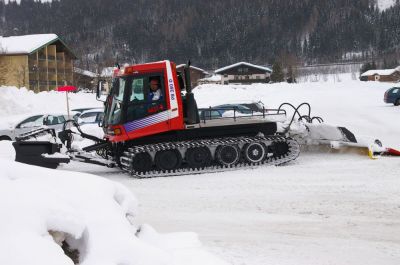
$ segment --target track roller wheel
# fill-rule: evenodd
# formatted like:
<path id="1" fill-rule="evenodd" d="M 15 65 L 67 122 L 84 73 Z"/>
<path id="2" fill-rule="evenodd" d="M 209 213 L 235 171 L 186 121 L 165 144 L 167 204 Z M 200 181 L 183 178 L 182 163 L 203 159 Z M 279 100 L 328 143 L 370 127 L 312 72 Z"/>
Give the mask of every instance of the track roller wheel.
<path id="1" fill-rule="evenodd" d="M 250 163 L 258 163 L 263 161 L 266 155 L 266 148 L 264 144 L 263 143 L 255 142 L 256 143 L 251 143 L 244 145 L 243 150 L 243 154 L 246 161 Z"/>
<path id="2" fill-rule="evenodd" d="M 221 145 L 217 147 L 216 154 L 216 159 L 221 165 L 226 166 L 232 166 L 238 163 L 238 162 L 240 158 L 240 151 L 238 147 L 234 145 Z"/>
<path id="3" fill-rule="evenodd" d="M 273 157 L 278 158 L 279 158 L 284 155 L 288 153 L 289 151 L 289 147 L 288 143 L 284 142 L 273 142 L 271 146 L 270 147 L 270 151 L 272 151 L 273 155 Z"/>
<path id="4" fill-rule="evenodd" d="M 176 169 L 180 167 L 182 162 L 182 157 L 179 151 L 174 149 L 170 150 L 168 150 L 158 151 L 155 156 L 155 163 L 158 169 L 165 170 L 172 170 Z"/>
<path id="5" fill-rule="evenodd" d="M 185 158 L 190 168 L 196 169 L 209 166 L 211 163 L 212 158 L 210 150 L 206 147 L 193 147 L 195 148 L 190 148 L 186 150 Z"/>
<path id="6" fill-rule="evenodd" d="M 151 170 L 152 166 L 152 158 L 149 153 L 145 152 L 143 152 L 135 155 L 132 160 L 132 169 L 138 172 L 142 172 L 140 173 L 146 172 Z"/>

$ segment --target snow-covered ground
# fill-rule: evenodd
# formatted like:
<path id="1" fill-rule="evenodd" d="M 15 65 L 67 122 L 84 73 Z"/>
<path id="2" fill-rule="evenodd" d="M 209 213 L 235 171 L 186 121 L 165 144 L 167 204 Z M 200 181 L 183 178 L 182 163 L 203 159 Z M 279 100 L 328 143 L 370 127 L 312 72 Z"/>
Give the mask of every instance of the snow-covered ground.
<path id="1" fill-rule="evenodd" d="M 134 223 L 138 225 L 148 223 L 160 233 L 183 231 L 195 231 L 206 250 L 235 265 L 294 264 L 336 265 L 381 264 L 400 264 L 400 158 L 384 157 L 374 160 L 356 154 L 302 153 L 296 161 L 281 167 L 264 167 L 232 172 L 149 179 L 133 179 L 117 170 L 73 162 L 53 172 L 78 171 L 94 174 L 120 183 L 133 192 L 138 202 L 138 210 Z M 383 103 L 383 93 L 394 84 L 353 81 L 349 74 L 340 78 L 341 82 L 331 82 L 238 86 L 205 85 L 194 89 L 199 106 L 205 107 L 224 103 L 228 101 L 251 100 L 262 100 L 267 107 L 276 108 L 283 102 L 290 102 L 296 105 L 306 101 L 312 104 L 312 115 L 322 116 L 327 123 L 344 126 L 356 134 L 380 139 L 385 145 L 400 149 L 400 108 Z M 0 97 L 0 106 L 7 111 L 0 114 L 0 124 L 10 109 L 3 107 L 13 101 L 30 100 L 31 110 L 40 110 L 45 97 L 34 95 L 27 96 L 22 90 L 20 98 L 17 92 L 10 101 L 4 102 Z M 71 98 L 72 107 L 83 107 L 83 101 L 88 105 L 97 104 L 95 100 L 83 94 L 73 94 Z M 58 104 L 54 103 L 54 111 L 61 112 L 64 108 L 65 95 L 61 95 Z"/>

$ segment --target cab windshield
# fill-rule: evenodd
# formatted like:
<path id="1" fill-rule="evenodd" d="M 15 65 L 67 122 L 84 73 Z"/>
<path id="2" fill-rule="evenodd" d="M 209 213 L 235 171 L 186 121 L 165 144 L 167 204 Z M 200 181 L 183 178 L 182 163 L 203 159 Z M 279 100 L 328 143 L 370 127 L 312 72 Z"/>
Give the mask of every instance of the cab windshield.
<path id="1" fill-rule="evenodd" d="M 122 124 L 126 122 L 134 121 L 140 119 L 153 115 L 162 111 L 166 110 L 166 104 L 164 92 L 163 72 L 146 75 L 123 77 L 116 78 L 113 80 L 113 84 L 105 105 L 105 113 L 104 126 Z"/>
<path id="2" fill-rule="evenodd" d="M 113 81 L 112 87 L 109 95 L 108 95 L 105 107 L 105 119 L 104 117 L 105 126 L 118 124 L 121 120 L 122 108 L 124 96 L 126 81 L 126 79 L 122 78 L 115 78 Z"/>

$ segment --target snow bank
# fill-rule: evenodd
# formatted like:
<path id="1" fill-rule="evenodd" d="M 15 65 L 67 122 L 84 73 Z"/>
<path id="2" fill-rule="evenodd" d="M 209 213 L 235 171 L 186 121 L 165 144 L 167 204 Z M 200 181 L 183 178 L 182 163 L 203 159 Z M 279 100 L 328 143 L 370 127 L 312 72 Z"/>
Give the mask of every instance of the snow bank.
<path id="1" fill-rule="evenodd" d="M 0 121 L 2 121 L 8 117 L 18 115 L 27 115 L 35 113 L 66 113 L 67 111 L 65 92 L 57 92 L 55 91 L 35 93 L 25 88 L 7 87 L 0 87 L 1 92 L 0 97 Z M 95 94 L 85 93 L 69 93 L 70 109 L 85 107 L 102 107 L 102 102 L 96 101 Z"/>
<path id="2" fill-rule="evenodd" d="M 148 225 L 142 225 L 139 229 L 134 223 L 137 213 L 138 200 L 122 185 L 94 175 L 72 172 L 52 170 L 26 165 L 12 161 L 12 147 L 10 142 L 0 142 L 0 216 L 4 217 L 0 219 L 0 264 L 15 265 L 29 264 L 52 265 L 70 265 L 78 262 L 82 265 L 121 264 L 161 265 L 212 264 L 227 264 L 201 249 L 201 245 L 196 235 L 191 233 L 184 233 L 161 235 Z M 68 249 L 67 253 L 74 253 L 67 257 L 62 249 Z"/>

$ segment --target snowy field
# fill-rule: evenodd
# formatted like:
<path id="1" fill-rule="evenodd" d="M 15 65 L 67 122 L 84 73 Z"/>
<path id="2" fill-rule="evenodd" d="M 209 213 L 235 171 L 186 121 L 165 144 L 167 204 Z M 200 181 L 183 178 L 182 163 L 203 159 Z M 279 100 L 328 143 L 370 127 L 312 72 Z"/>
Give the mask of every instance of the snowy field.
<path id="1" fill-rule="evenodd" d="M 383 264 L 400 265 L 400 158 L 383 157 L 373 160 L 356 154 L 334 154 L 302 153 L 296 161 L 281 167 L 270 166 L 232 172 L 149 179 L 133 179 L 117 170 L 74 162 L 60 168 L 51 174 L 72 176 L 81 172 L 97 175 L 121 184 L 135 195 L 138 204 L 134 221 L 135 226 L 145 223 L 150 224 L 158 233 L 195 232 L 204 246 L 196 251 L 204 250 L 234 265 L 297 264 L 328 265 L 368 265 Z M 308 101 L 312 107 L 312 115 L 322 116 L 327 123 L 345 126 L 358 136 L 368 136 L 379 139 L 387 146 L 400 149 L 400 108 L 383 103 L 383 94 L 393 84 L 354 81 L 348 74 L 341 77 L 341 82 L 328 81 L 315 83 L 232 86 L 205 85 L 194 89 L 199 106 L 206 107 L 231 101 L 250 100 L 262 100 L 267 107 L 275 108 L 285 101 L 296 105 Z M 65 95 L 54 93 L 33 94 L 9 88 L 0 88 L 4 93 L 0 94 L 0 124 L 11 123 L 13 114 L 21 115 L 44 110 L 63 112 L 65 108 Z M 71 94 L 72 108 L 100 105 L 91 94 Z M 198 252 L 189 252 L 194 259 L 201 260 Z M 3 151 L 3 156 L 11 156 L 11 151 Z M 14 163 L 12 167 L 23 168 Z M 78 178 L 71 177 L 76 183 Z M 51 102 L 45 100 L 51 97 Z"/>

